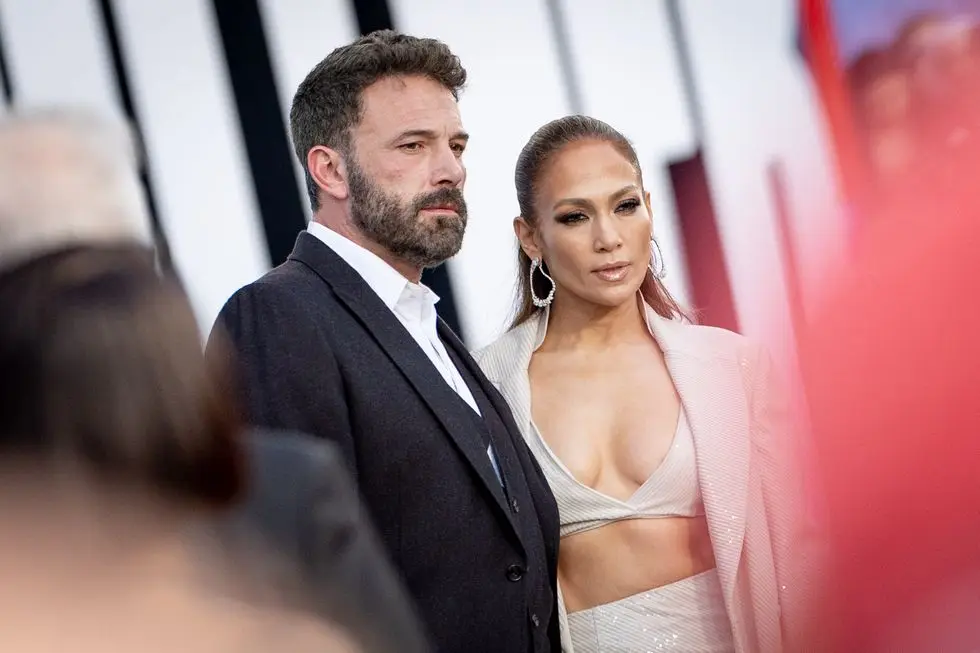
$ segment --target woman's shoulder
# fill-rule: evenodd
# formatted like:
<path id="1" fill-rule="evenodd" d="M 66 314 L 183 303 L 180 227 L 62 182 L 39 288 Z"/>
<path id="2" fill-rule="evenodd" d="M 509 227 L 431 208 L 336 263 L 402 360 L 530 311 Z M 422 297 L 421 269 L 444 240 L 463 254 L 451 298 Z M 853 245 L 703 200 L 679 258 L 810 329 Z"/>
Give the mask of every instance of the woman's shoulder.
<path id="1" fill-rule="evenodd" d="M 696 356 L 712 358 L 737 358 L 744 361 L 752 362 L 757 358 L 760 347 L 755 341 L 730 329 L 702 324 L 686 320 L 659 318 L 659 330 L 669 337 L 670 349 L 679 349 Z"/>
<path id="2" fill-rule="evenodd" d="M 492 379 L 499 378 L 520 362 L 531 346 L 536 330 L 532 320 L 514 327 L 510 328 L 490 343 L 472 351 L 471 355 L 487 376 Z"/>

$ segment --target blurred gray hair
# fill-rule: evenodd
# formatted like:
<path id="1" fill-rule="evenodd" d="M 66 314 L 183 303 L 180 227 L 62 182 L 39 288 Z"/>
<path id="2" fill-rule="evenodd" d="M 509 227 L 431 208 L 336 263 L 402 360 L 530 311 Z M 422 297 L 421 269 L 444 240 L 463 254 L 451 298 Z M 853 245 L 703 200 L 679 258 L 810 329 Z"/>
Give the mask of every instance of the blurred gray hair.
<path id="1" fill-rule="evenodd" d="M 124 121 L 81 109 L 61 108 L 14 112 L 0 117 L 0 270 L 8 269 L 26 261 L 53 251 L 74 246 L 131 243 L 153 247 L 152 225 L 139 176 L 139 158 L 134 133 Z"/>

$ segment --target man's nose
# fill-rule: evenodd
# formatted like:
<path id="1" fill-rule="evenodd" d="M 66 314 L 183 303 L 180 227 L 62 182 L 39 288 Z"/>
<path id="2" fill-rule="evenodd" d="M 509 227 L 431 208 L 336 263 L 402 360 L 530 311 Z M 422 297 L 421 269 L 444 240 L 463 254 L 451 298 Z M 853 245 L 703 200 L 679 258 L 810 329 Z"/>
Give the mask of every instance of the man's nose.
<path id="1" fill-rule="evenodd" d="M 460 185 L 465 178 L 465 168 L 457 152 L 448 144 L 440 147 L 436 156 L 435 164 L 433 170 L 433 185 L 438 186 L 450 186 L 455 187 Z"/>

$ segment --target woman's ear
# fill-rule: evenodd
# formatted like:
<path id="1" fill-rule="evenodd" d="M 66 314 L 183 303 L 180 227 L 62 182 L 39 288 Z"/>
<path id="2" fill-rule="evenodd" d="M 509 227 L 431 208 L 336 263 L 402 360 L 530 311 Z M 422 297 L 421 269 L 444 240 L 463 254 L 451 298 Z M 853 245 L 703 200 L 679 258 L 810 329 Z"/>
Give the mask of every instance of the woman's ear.
<path id="1" fill-rule="evenodd" d="M 524 217 L 519 216 L 513 219 L 514 230 L 520 246 L 526 255 L 532 260 L 541 258 L 541 250 L 537 242 L 536 232 L 530 225 Z"/>
<path id="2" fill-rule="evenodd" d="M 315 146 L 308 151 L 307 158 L 307 170 L 314 181 L 323 193 L 332 198 L 341 201 L 347 200 L 349 193 L 349 188 L 346 176 L 346 172 L 340 152 L 324 146 Z"/>

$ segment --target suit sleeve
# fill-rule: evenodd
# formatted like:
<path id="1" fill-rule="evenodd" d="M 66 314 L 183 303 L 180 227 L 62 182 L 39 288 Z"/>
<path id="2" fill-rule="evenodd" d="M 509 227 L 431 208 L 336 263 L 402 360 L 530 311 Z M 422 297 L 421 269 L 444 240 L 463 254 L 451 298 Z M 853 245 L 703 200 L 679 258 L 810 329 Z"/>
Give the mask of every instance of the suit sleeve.
<path id="1" fill-rule="evenodd" d="M 769 352 L 760 347 L 755 358 L 754 373 L 753 412 L 757 430 L 754 444 L 756 453 L 760 458 L 765 507 L 776 569 L 781 619 L 786 650 L 805 650 L 820 635 L 812 630 L 817 627 L 810 618 L 814 602 L 819 599 L 821 573 L 825 568 L 826 542 L 821 498 L 817 490 L 811 447 L 807 446 L 809 433 L 802 402 L 793 401 L 793 387 L 779 374 Z"/>
<path id="2" fill-rule="evenodd" d="M 318 322 L 303 299 L 280 287 L 259 282 L 243 288 L 230 299 L 220 312 L 207 346 L 208 356 L 221 355 L 223 340 L 228 343 L 240 399 L 246 422 L 253 426 L 286 431 L 297 431 L 335 442 L 356 482 L 356 459 L 342 379 L 327 330 L 328 326 Z"/>
<path id="3" fill-rule="evenodd" d="M 371 650 L 396 650 L 408 653 L 421 653 L 430 650 L 412 602 L 397 573 L 386 555 L 377 535 L 361 507 L 359 498 L 348 474 L 331 449 L 319 448 L 310 458 L 314 461 L 309 478 L 308 504 L 300 508 L 306 527 L 301 540 L 315 586 L 323 591 L 322 597 L 332 613 L 342 615 L 344 623 L 352 625 Z"/>

